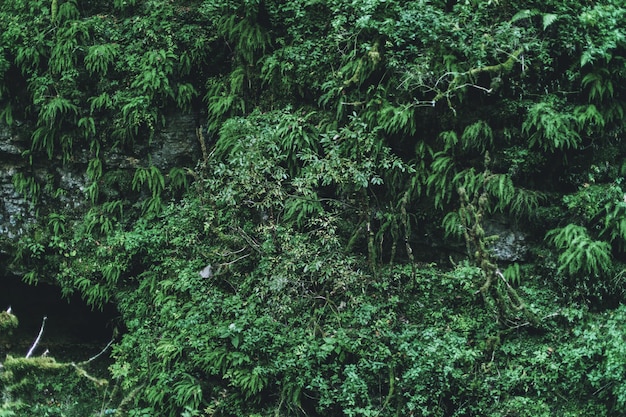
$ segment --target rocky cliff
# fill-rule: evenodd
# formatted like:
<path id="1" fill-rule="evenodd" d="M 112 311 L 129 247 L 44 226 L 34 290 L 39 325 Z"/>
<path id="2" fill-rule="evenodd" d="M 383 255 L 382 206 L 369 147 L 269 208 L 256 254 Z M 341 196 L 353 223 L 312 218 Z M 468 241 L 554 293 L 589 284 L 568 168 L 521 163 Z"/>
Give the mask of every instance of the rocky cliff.
<path id="1" fill-rule="evenodd" d="M 58 158 L 49 159 L 44 153 L 31 153 L 31 136 L 34 128 L 28 123 L 15 122 L 10 126 L 0 123 L 0 264 L 7 266 L 12 245 L 27 229 L 36 225 L 38 213 L 52 210 L 80 215 L 89 204 L 85 191 L 89 181 L 86 170 L 89 159 L 87 150 L 75 149 L 73 161 L 65 162 Z M 194 167 L 200 155 L 196 130 L 199 124 L 197 115 L 176 114 L 169 117 L 164 128 L 156 132 L 152 140 L 135 143 L 122 149 L 112 148 L 104 151 L 103 163 L 106 169 L 126 173 L 131 179 L 136 168 L 154 165 L 165 174 L 173 167 Z M 103 192 L 116 193 L 121 191 L 103 189 Z M 128 198 L 133 196 L 122 196 Z"/>

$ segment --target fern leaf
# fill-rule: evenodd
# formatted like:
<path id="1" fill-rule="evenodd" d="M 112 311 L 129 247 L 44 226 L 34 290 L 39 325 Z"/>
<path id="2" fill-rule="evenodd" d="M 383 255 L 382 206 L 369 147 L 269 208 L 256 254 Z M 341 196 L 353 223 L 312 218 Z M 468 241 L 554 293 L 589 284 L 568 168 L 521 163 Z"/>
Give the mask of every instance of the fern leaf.
<path id="1" fill-rule="evenodd" d="M 490 126 L 484 120 L 480 120 L 466 127 L 461 137 L 461 141 L 464 149 L 475 149 L 484 152 L 487 148 L 493 144 L 493 132 Z"/>
<path id="2" fill-rule="evenodd" d="M 518 12 L 510 19 L 509 23 L 514 23 L 520 20 L 526 19 L 535 16 L 539 14 L 539 11 L 535 9 L 531 10 L 529 9 L 525 9 Z"/>
<path id="3" fill-rule="evenodd" d="M 542 18 L 543 26 L 543 30 L 544 30 L 552 24 L 558 19 L 558 15 L 549 13 L 545 13 Z"/>
<path id="4" fill-rule="evenodd" d="M 516 191 L 512 180 L 508 174 L 492 174 L 488 179 L 485 185 L 486 190 L 497 199 L 496 209 L 502 210 L 511 203 L 514 198 Z"/>
<path id="5" fill-rule="evenodd" d="M 90 74 L 91 75 L 97 74 L 103 76 L 107 74 L 109 66 L 117 59 L 119 49 L 117 44 L 104 44 L 100 45 L 90 46 L 84 60 L 85 67 Z"/>
<path id="6" fill-rule="evenodd" d="M 612 267 L 611 245 L 607 242 L 594 240 L 589 236 L 586 227 L 570 224 L 563 228 L 551 230 L 546 234 L 546 238 L 552 242 L 561 252 L 559 256 L 559 272 L 574 275 L 584 273 L 601 276 L 606 274 Z"/>

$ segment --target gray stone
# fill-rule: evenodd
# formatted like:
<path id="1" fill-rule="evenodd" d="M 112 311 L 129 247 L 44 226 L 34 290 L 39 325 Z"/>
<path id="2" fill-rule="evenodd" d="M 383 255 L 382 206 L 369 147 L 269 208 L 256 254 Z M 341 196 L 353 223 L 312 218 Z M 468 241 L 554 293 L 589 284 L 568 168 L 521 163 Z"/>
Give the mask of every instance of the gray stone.
<path id="1" fill-rule="evenodd" d="M 484 228 L 486 236 L 497 236 L 497 239 L 491 244 L 490 249 L 492 254 L 498 261 L 511 262 L 524 261 L 528 251 L 528 245 L 526 241 L 526 234 L 511 225 L 504 219 L 492 219 L 485 221 Z"/>
<path id="2" fill-rule="evenodd" d="M 44 213 L 49 210 L 68 210 L 77 217 L 88 207 L 85 192 L 89 180 L 85 172 L 90 156 L 88 149 L 75 149 L 73 163 L 63 164 L 60 159 L 49 159 L 43 154 L 37 156 L 32 167 L 22 155 L 30 148 L 30 136 L 34 128 L 26 123 L 10 126 L 0 122 L 0 252 L 17 239 L 35 223 L 36 207 L 16 190 L 12 181 L 18 172 L 27 177 L 35 177 L 41 186 L 40 202 L 38 209 Z M 131 178 L 136 168 L 153 164 L 163 171 L 165 176 L 172 167 L 194 167 L 199 157 L 200 152 L 196 135 L 197 119 L 194 115 L 173 114 L 168 117 L 166 126 L 155 134 L 151 141 L 137 140 L 135 145 L 126 149 L 103 149 L 103 160 L 106 170 L 127 170 Z M 53 195 L 46 193 L 43 184 L 52 184 L 54 189 L 62 191 Z"/>

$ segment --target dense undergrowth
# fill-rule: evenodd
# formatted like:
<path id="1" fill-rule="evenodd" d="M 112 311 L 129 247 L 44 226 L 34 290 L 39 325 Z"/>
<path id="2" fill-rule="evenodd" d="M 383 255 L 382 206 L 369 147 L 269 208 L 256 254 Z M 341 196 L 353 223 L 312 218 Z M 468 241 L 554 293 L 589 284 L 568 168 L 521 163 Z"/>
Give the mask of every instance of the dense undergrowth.
<path id="1" fill-rule="evenodd" d="M 78 291 L 94 309 L 111 302 L 119 309 L 122 334 L 113 347 L 109 388 L 94 394 L 91 415 L 166 416 L 623 416 L 626 403 L 623 296 L 626 225 L 624 110 L 626 9 L 620 1 L 574 2 L 542 1 L 362 1 L 72 1 L 3 1 L 0 13 L 2 119 L 9 125 L 32 125 L 32 149 L 23 156 L 36 165 L 48 157 L 85 171 L 87 209 L 80 216 L 39 203 L 43 195 L 63 193 L 54 183 L 25 175 L 16 176 L 15 186 L 39 208 L 39 221 L 13 250 L 14 265 L 30 283 L 46 280 L 58 284 L 67 295 Z M 150 142 L 173 112 L 198 112 L 198 165 L 162 172 L 148 162 L 131 170 L 110 165 L 104 156 L 113 149 L 132 155 L 134 144 Z M 84 405 L 45 402 L 45 383 L 32 385 L 33 373 L 18 377 L 4 370 L 0 382 L 3 393 L 0 415 L 86 415 Z M 487 226 L 494 220 L 526 233 L 525 262 L 498 259 Z M 53 385 L 69 397 L 84 388 L 59 384 L 58 374 Z"/>

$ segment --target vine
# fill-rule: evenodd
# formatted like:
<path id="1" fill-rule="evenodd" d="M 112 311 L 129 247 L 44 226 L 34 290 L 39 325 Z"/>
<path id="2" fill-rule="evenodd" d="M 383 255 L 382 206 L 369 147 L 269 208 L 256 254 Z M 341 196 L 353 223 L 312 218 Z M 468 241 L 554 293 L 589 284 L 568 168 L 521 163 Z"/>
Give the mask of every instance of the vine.
<path id="1" fill-rule="evenodd" d="M 490 205 L 488 193 L 484 190 L 495 176 L 487 168 L 490 162 L 489 154 L 485 155 L 485 169 L 482 173 L 484 188 L 478 188 L 470 194 L 465 187 L 459 187 L 458 192 L 460 200 L 460 207 L 458 211 L 458 217 L 463 231 L 463 235 L 468 253 L 482 272 L 484 280 L 478 291 L 488 307 L 496 312 L 496 320 L 503 324 L 511 323 L 518 325 L 515 321 L 517 313 L 521 313 L 526 320 L 534 326 L 539 327 L 541 323 L 536 316 L 523 301 L 516 291 L 509 283 L 499 268 L 489 249 L 490 244 L 499 237 L 495 236 L 486 236 L 483 226 L 484 218 L 489 212 Z"/>

